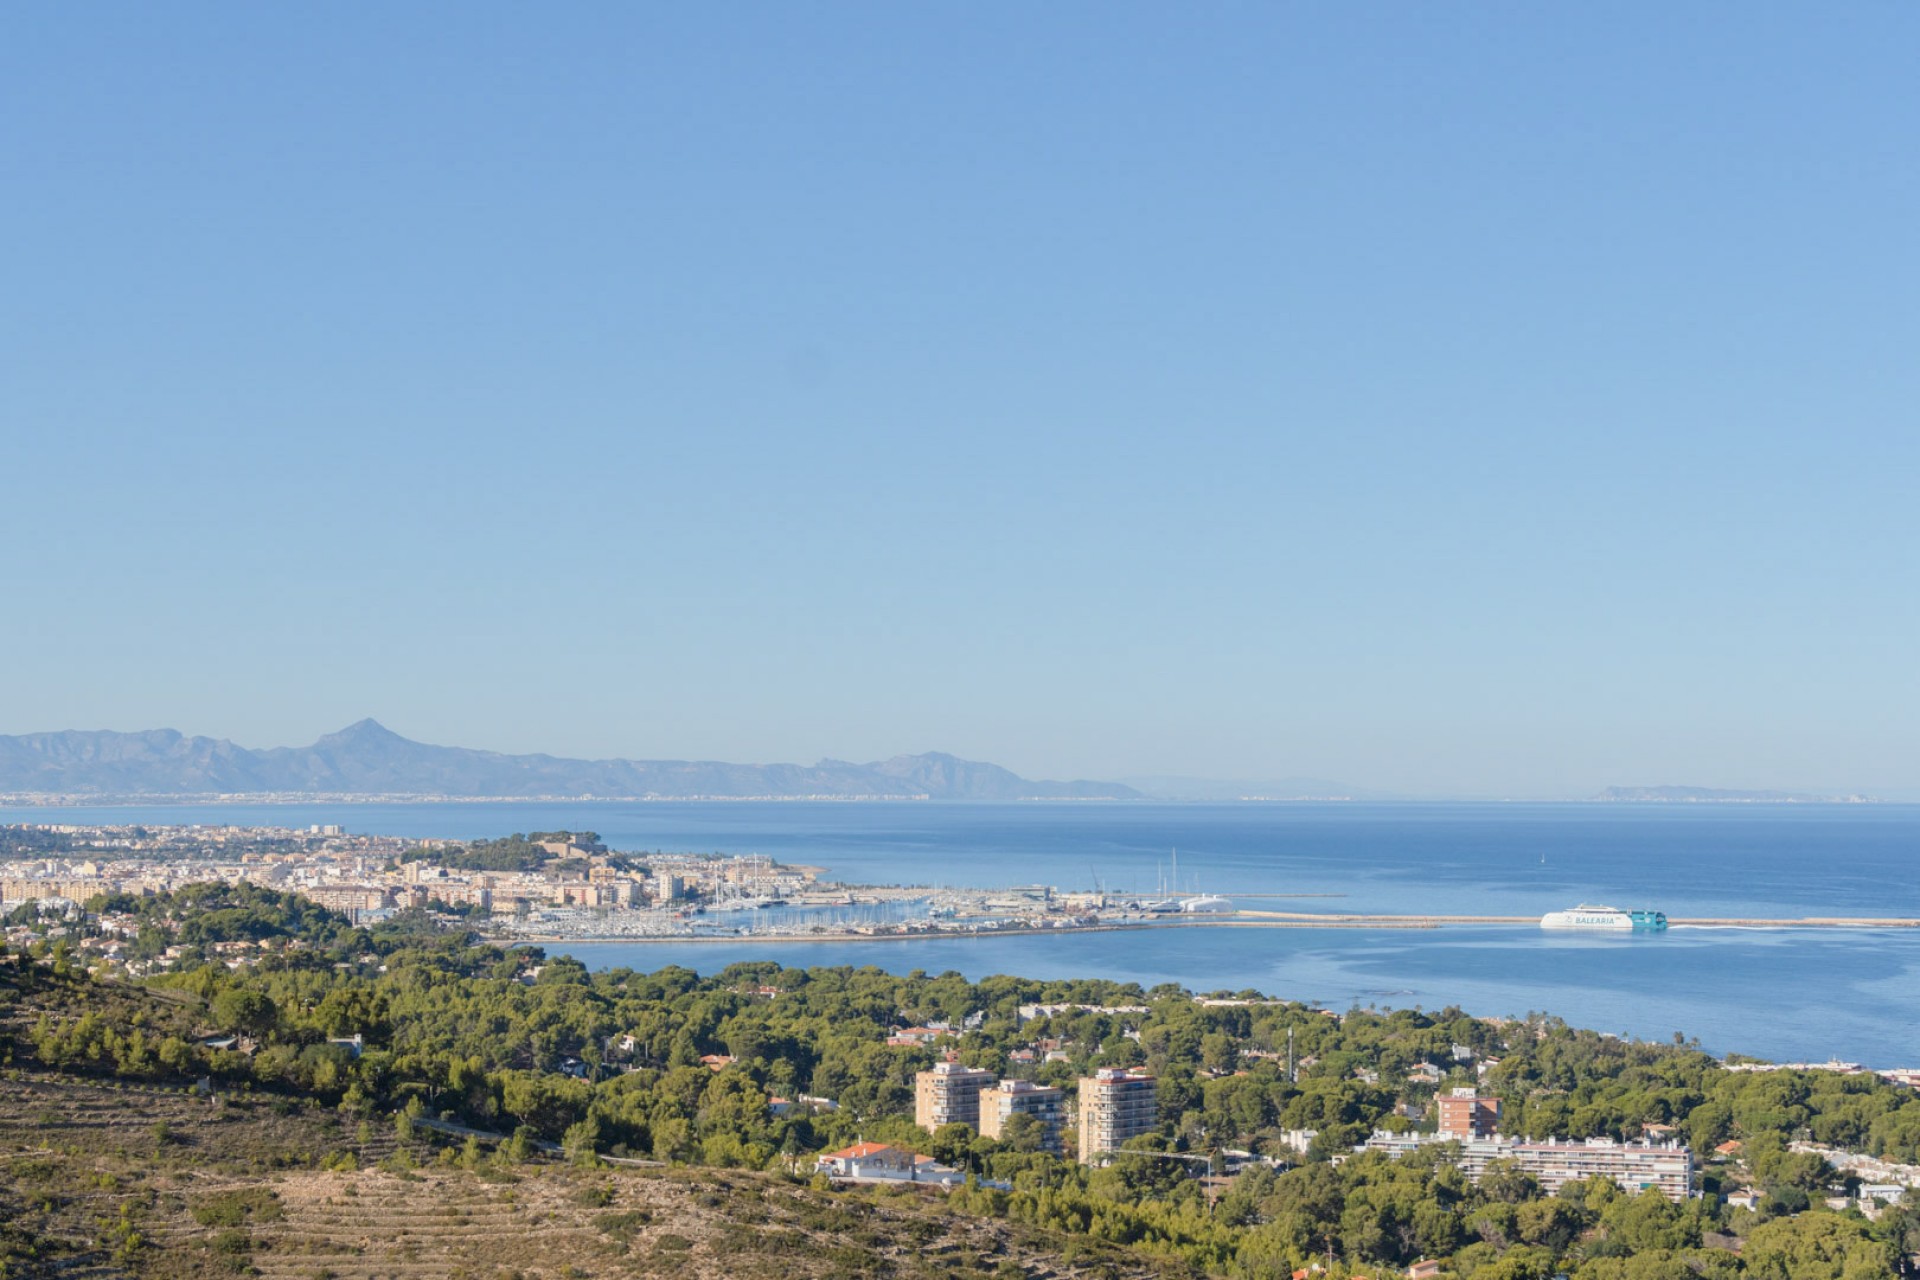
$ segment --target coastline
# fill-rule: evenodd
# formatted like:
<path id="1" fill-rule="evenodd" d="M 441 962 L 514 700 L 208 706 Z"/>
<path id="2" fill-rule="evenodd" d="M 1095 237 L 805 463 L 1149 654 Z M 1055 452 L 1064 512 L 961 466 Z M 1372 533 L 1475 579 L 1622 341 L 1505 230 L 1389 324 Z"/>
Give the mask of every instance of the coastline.
<path id="1" fill-rule="evenodd" d="M 1450 926 L 1487 926 L 1538 929 L 1538 920 L 1532 917 L 1412 916 L 1346 916 L 1322 918 L 1172 920 L 1151 922 L 1116 922 L 1057 928 L 1014 927 L 990 929 L 901 932 L 677 934 L 589 935 L 541 934 L 488 939 L 507 945 L 586 945 L 598 943 L 629 945 L 848 943 L 903 943 L 1033 936 L 1056 936 L 1179 929 L 1254 929 L 1433 930 Z M 1920 919 L 1827 917 L 1792 919 L 1682 919 L 1669 922 L 1672 928 L 1768 930 L 1920 929 Z M 1611 936 L 1610 931 L 1593 931 L 1592 936 Z"/>

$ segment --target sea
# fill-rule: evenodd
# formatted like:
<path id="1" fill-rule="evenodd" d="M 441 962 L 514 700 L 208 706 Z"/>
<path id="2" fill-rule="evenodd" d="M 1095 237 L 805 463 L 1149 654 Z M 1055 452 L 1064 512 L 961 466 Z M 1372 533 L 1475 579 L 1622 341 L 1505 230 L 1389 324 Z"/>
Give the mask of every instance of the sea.
<path id="1" fill-rule="evenodd" d="M 1040 802 L 1008 805 L 894 802 L 586 801 L 112 806 L 0 809 L 0 822 L 192 823 L 295 826 L 335 822 L 351 832 L 468 839 L 539 830 L 591 830 L 620 850 L 769 855 L 844 882 L 988 888 L 1039 884 L 1128 895 L 1299 895 L 1243 899 L 1242 906 L 1285 911 L 1535 916 L 1584 901 L 1705 918 L 1920 917 L 1920 805 L 1450 804 Z M 891 971 L 1176 983 L 1198 992 L 1251 990 L 1335 1008 L 1460 1008 L 1480 1016 L 1548 1012 L 1574 1025 L 1646 1040 L 1696 1039 L 1705 1049 L 1789 1061 L 1849 1060 L 1877 1068 L 1920 1066 L 1920 930 L 1687 928 L 1618 937 L 1488 925 L 1421 929 L 1207 928 L 869 941 L 770 942 L 754 939 L 546 945 L 598 968 L 683 966 L 708 974 L 739 960 L 773 959 L 790 966 L 870 965 Z"/>

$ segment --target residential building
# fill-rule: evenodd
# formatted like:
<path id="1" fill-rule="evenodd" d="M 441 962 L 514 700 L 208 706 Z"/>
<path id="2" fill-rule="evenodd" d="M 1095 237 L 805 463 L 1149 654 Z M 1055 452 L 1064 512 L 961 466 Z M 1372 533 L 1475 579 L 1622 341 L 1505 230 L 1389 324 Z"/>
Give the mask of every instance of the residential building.
<path id="1" fill-rule="evenodd" d="M 999 1139 L 1007 1122 L 1015 1115 L 1030 1115 L 1040 1126 L 1042 1150 L 1057 1154 L 1061 1152 L 1064 1115 L 1064 1092 L 1058 1088 L 1043 1086 L 1024 1080 L 1007 1080 L 978 1094 L 978 1128 L 981 1136 Z"/>
<path id="2" fill-rule="evenodd" d="M 945 1124 L 961 1122 L 979 1129 L 981 1122 L 981 1092 L 994 1084 L 997 1078 L 993 1072 L 965 1066 L 953 1061 L 942 1061 L 930 1070 L 917 1073 L 915 1079 L 915 1123 L 930 1132 Z"/>
<path id="3" fill-rule="evenodd" d="M 1017 1011 L 1018 1022 L 1023 1023 L 1036 1019 L 1057 1017 L 1064 1013 L 1095 1013 L 1109 1015 L 1136 1014 L 1143 1015 L 1151 1011 L 1146 1005 L 1098 1005 L 1079 1003 L 1041 1004 L 1021 1004 Z"/>
<path id="4" fill-rule="evenodd" d="M 113 892 L 116 885 L 101 878 L 46 879 L 11 878 L 0 882 L 0 901 L 15 902 L 61 898 L 83 904 L 93 897 Z"/>
<path id="5" fill-rule="evenodd" d="M 850 1147 L 818 1157 L 815 1170 L 830 1177 L 858 1181 L 910 1181 L 952 1186 L 965 1182 L 963 1174 L 928 1157 L 879 1143 L 862 1142 Z"/>
<path id="6" fill-rule="evenodd" d="M 390 905 L 390 895 L 384 887 L 362 884 L 345 884 L 312 887 L 300 890 L 306 897 L 319 905 L 348 914 L 350 919 L 357 919 L 360 912 L 380 910 Z"/>
<path id="7" fill-rule="evenodd" d="M 1490 1139 L 1497 1133 L 1501 1105 L 1499 1099 L 1479 1095 L 1474 1088 L 1454 1088 L 1436 1099 L 1439 1135 L 1445 1138 L 1463 1140 Z"/>
<path id="8" fill-rule="evenodd" d="M 1627 1192 L 1654 1190 L 1678 1202 L 1692 1195 L 1693 1161 L 1690 1148 L 1678 1143 L 1618 1142 L 1608 1139 L 1530 1141 L 1499 1137 L 1463 1140 L 1442 1135 L 1395 1134 L 1377 1131 L 1360 1149 L 1384 1151 L 1395 1157 L 1439 1141 L 1459 1142 L 1461 1170 L 1476 1182 L 1494 1160 L 1508 1160 L 1537 1179 L 1548 1194 L 1557 1194 L 1568 1182 L 1605 1177 Z"/>
<path id="9" fill-rule="evenodd" d="M 1116 1150 L 1127 1140 L 1153 1131 L 1157 1126 L 1157 1085 L 1153 1076 L 1122 1069 L 1107 1068 L 1098 1070 L 1093 1077 L 1080 1078 L 1078 1086 L 1079 1134 L 1078 1157 L 1082 1163 L 1093 1163 L 1100 1154 Z"/>
<path id="10" fill-rule="evenodd" d="M 1859 1209 L 1870 1219 L 1877 1218 L 1885 1208 L 1898 1202 L 1907 1194 L 1908 1189 L 1905 1185 L 1896 1183 L 1870 1183 L 1859 1186 L 1856 1194 Z"/>
<path id="11" fill-rule="evenodd" d="M 836 1177 L 863 1177 L 882 1176 L 903 1177 L 912 1169 L 915 1153 L 880 1143 L 862 1142 L 841 1150 L 821 1155 L 816 1162 L 817 1171 Z"/>

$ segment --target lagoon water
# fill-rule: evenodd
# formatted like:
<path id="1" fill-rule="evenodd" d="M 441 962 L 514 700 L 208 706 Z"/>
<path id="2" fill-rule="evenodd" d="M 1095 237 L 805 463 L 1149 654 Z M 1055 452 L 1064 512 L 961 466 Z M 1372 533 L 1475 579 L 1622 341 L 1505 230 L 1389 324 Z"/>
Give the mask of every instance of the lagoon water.
<path id="1" fill-rule="evenodd" d="M 1246 903 L 1285 910 L 1532 915 L 1584 901 L 1713 917 L 1920 916 L 1920 806 L 1646 806 L 1566 804 L 1082 804 L 974 805 L 786 802 L 504 803 L 164 806 L 0 810 L 0 821 L 209 822 L 296 826 L 334 822 L 354 831 L 467 838 L 541 829 L 591 829 L 620 849 L 769 854 L 848 882 L 992 886 L 1044 883 L 1065 889 L 1331 895 Z M 1794 1060 L 1845 1058 L 1881 1067 L 1920 1064 L 1920 930 L 1673 929 L 1662 935 L 1547 934 L 1535 928 L 1479 926 L 1413 930 L 1199 928 L 1069 935 L 773 944 L 756 941 L 559 945 L 596 967 L 685 965 L 708 973 L 742 958 L 1042 977 L 1101 977 L 1206 990 L 1251 988 L 1332 1006 L 1459 1007 L 1484 1015 L 1547 1010 L 1575 1024 L 1645 1038 L 1698 1037 L 1706 1048 Z"/>

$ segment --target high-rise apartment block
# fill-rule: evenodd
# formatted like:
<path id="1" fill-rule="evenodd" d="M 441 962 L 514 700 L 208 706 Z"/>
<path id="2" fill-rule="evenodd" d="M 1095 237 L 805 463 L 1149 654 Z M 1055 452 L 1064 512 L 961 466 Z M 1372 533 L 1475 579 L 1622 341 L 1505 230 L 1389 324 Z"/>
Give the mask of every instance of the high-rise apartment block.
<path id="1" fill-rule="evenodd" d="M 1473 1088 L 1456 1088 L 1437 1098 L 1438 1132 L 1439 1137 L 1465 1141 L 1491 1138 L 1497 1133 L 1501 1102 L 1496 1098 L 1479 1096 Z"/>
<path id="2" fill-rule="evenodd" d="M 1079 1079 L 1078 1096 L 1079 1120 L 1079 1161 L 1092 1164 L 1098 1155 L 1115 1150 L 1131 1138 L 1154 1131 L 1157 1126 L 1156 1080 L 1149 1074 L 1109 1068 L 1099 1070 L 1094 1077 Z"/>
<path id="3" fill-rule="evenodd" d="M 964 1066 L 956 1062 L 946 1061 L 937 1064 L 933 1069 L 917 1073 L 915 1079 L 915 1123 L 930 1132 L 945 1124 L 963 1123 L 979 1128 L 981 1119 L 980 1100 L 981 1092 L 994 1084 L 997 1078 L 993 1072 Z"/>
<path id="4" fill-rule="evenodd" d="M 979 1094 L 979 1131 L 982 1136 L 999 1139 L 1008 1121 L 1015 1115 L 1030 1115 L 1040 1128 L 1042 1149 L 1057 1154 L 1062 1150 L 1061 1138 L 1064 1113 L 1064 1095 L 1062 1090 L 1023 1080 L 1007 1080 Z"/>

